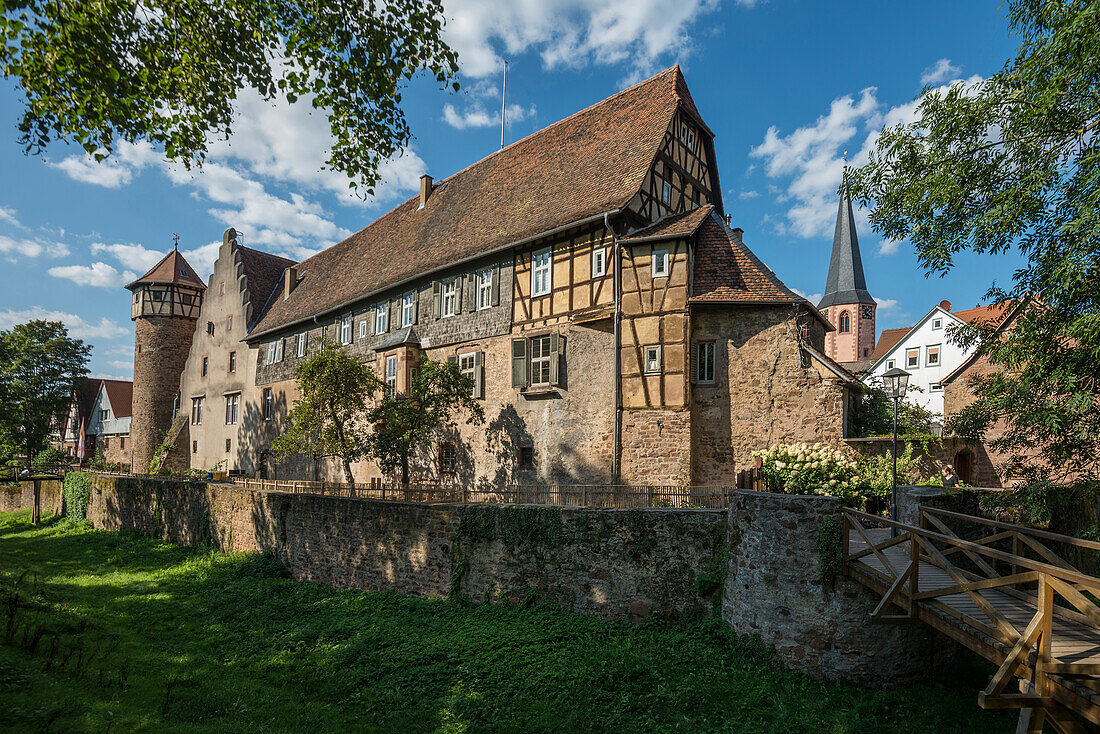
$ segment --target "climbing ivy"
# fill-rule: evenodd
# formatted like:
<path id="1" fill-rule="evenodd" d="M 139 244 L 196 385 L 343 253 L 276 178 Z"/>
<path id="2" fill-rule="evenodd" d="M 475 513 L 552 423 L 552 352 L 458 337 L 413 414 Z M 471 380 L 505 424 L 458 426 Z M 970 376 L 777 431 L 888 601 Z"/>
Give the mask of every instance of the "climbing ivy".
<path id="1" fill-rule="evenodd" d="M 64 511 L 67 518 L 78 521 L 86 520 L 88 506 L 90 501 L 91 475 L 81 472 L 69 472 L 63 480 Z"/>
<path id="2" fill-rule="evenodd" d="M 826 516 L 821 519 L 816 544 L 816 548 L 819 558 L 819 580 L 824 584 L 831 582 L 833 578 L 841 573 L 842 569 L 841 547 L 842 549 L 840 523 L 836 516 Z"/>
<path id="3" fill-rule="evenodd" d="M 558 547 L 562 544 L 565 536 L 561 510 L 557 508 L 505 507 L 490 505 L 472 505 L 461 508 L 457 534 L 459 539 L 475 543 L 481 542 L 500 541 L 512 556 L 539 557 L 544 549 Z"/>

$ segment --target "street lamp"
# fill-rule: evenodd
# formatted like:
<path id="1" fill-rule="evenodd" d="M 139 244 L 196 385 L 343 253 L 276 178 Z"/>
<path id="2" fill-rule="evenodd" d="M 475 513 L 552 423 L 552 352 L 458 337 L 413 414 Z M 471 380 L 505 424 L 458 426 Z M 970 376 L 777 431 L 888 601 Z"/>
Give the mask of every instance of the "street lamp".
<path id="1" fill-rule="evenodd" d="M 898 405 L 900 400 L 905 395 L 908 385 L 910 374 L 902 369 L 895 367 L 884 373 L 882 377 L 886 394 L 894 401 L 892 454 L 893 462 L 891 504 L 891 518 L 896 522 L 898 521 L 897 498 L 897 439 L 898 435 L 897 424 Z M 892 526 L 891 536 L 896 535 L 897 528 Z"/>

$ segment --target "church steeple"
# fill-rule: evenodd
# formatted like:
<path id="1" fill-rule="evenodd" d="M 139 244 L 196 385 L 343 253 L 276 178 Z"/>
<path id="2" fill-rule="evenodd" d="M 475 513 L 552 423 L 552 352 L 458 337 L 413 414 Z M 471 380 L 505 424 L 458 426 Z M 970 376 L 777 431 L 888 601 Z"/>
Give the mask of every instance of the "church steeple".
<path id="1" fill-rule="evenodd" d="M 877 305 L 867 288 L 855 225 L 853 209 L 848 194 L 841 188 L 840 198 L 825 292 L 818 306 L 837 330 L 826 335 L 826 354 L 839 362 L 858 362 L 868 359 L 874 350 L 875 340 L 875 313 Z"/>

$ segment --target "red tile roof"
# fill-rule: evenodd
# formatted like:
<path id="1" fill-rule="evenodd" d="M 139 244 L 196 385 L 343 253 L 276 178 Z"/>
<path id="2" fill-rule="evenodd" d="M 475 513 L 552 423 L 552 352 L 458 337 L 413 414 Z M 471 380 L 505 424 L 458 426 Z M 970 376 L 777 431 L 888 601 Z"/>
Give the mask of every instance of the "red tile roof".
<path id="1" fill-rule="evenodd" d="M 1009 302 L 1001 302 L 995 304 L 952 312 L 952 315 L 967 323 L 977 322 L 986 325 L 998 323 L 1004 316 Z M 898 344 L 914 326 L 891 329 L 885 329 L 880 336 L 874 351 L 871 356 L 871 360 L 876 361 L 880 359 Z"/>
<path id="2" fill-rule="evenodd" d="M 698 235 L 694 266 L 692 302 L 807 302 L 802 297 L 787 288 L 744 244 L 737 233 L 729 229 L 718 215 L 712 212 L 701 224 Z"/>
<path id="3" fill-rule="evenodd" d="M 628 236 L 619 239 L 620 243 L 627 244 L 633 244 L 638 242 L 659 239 L 674 239 L 680 237 L 688 237 L 694 234 L 714 208 L 711 204 L 707 204 L 692 211 L 685 212 L 667 217 L 650 226 L 636 231 Z"/>
<path id="4" fill-rule="evenodd" d="M 112 412 L 116 418 L 130 417 L 132 412 L 132 403 L 133 385 L 132 381 L 126 381 L 107 379 L 101 379 L 102 383 L 106 389 Z"/>
<path id="5" fill-rule="evenodd" d="M 905 328 L 884 329 L 880 336 L 870 359 L 876 361 L 882 357 L 894 347 L 910 331 L 912 327 L 903 327 Z"/>
<path id="6" fill-rule="evenodd" d="M 205 291 L 206 286 L 180 253 L 174 248 L 151 269 L 144 275 L 125 287 L 132 290 L 137 285 L 150 284 L 180 284 Z"/>
<path id="7" fill-rule="evenodd" d="M 257 336 L 326 312 L 335 311 L 359 299 L 443 267 L 499 249 L 569 223 L 577 222 L 622 209 L 639 190 L 674 115 L 679 107 L 698 117 L 678 65 L 516 142 L 436 184 L 422 210 L 418 196 L 409 199 L 362 230 L 299 264 L 301 280 L 288 299 L 273 299 L 251 333 Z"/>

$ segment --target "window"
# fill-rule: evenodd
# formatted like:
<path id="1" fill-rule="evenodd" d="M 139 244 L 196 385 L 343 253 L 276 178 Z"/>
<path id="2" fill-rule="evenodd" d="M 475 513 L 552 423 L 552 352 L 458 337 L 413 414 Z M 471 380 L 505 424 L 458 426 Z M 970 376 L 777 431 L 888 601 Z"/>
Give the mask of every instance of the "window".
<path id="1" fill-rule="evenodd" d="M 351 316 L 350 315 L 342 317 L 340 324 L 340 344 L 351 344 Z"/>
<path id="2" fill-rule="evenodd" d="M 404 294 L 402 301 L 402 326 L 413 326 L 415 318 L 416 292 Z"/>
<path id="3" fill-rule="evenodd" d="M 209 336 L 213 336 L 215 331 L 214 322 L 212 321 L 208 321 L 206 327 L 207 332 Z"/>
<path id="4" fill-rule="evenodd" d="M 228 359 L 228 372 L 234 373 L 236 369 L 236 351 L 230 351 Z"/>
<path id="5" fill-rule="evenodd" d="M 696 381 L 699 383 L 715 383 L 715 365 L 716 343 L 712 341 L 697 342 L 696 349 Z"/>
<path id="6" fill-rule="evenodd" d="M 208 372 L 208 364 L 209 362 L 208 357 L 204 356 L 202 357 L 201 372 L 201 376 L 205 377 Z"/>
<path id="7" fill-rule="evenodd" d="M 464 354 L 458 356 L 458 364 L 460 372 L 471 379 L 474 383 L 472 390 L 472 396 L 477 397 L 477 379 L 476 370 L 477 364 L 476 353 L 472 352 Z"/>
<path id="8" fill-rule="evenodd" d="M 262 412 L 264 420 L 269 421 L 273 419 L 274 411 L 274 405 L 273 390 L 270 388 L 264 388 L 262 394 Z"/>
<path id="9" fill-rule="evenodd" d="M 270 343 L 269 342 L 267 356 L 267 364 L 272 364 L 283 361 L 283 340 L 280 339 Z"/>
<path id="10" fill-rule="evenodd" d="M 550 348 L 550 335 L 531 338 L 531 385 L 545 385 L 551 383 L 551 360 L 552 356 Z"/>
<path id="11" fill-rule="evenodd" d="M 919 348 L 906 349 L 906 366 L 910 368 L 918 367 L 920 350 Z"/>
<path id="12" fill-rule="evenodd" d="M 119 442 L 119 446 L 120 450 L 124 450 L 125 448 L 125 444 L 126 438 L 124 437 L 120 437 Z"/>
<path id="13" fill-rule="evenodd" d="M 695 143 L 695 134 L 694 130 L 685 124 L 681 128 L 681 132 L 680 137 L 681 141 L 689 150 L 694 151 Z"/>
<path id="14" fill-rule="evenodd" d="M 227 438 L 226 440 L 225 438 L 225 450 L 227 453 L 231 452 L 231 439 Z"/>
<path id="15" fill-rule="evenodd" d="M 362 339 L 366 338 L 368 335 L 368 327 L 369 323 L 367 319 L 362 319 L 359 323 L 359 338 Z"/>
<path id="16" fill-rule="evenodd" d="M 455 472 L 457 464 L 457 458 L 455 445 L 451 443 L 445 443 L 440 445 L 439 456 L 439 470 L 441 474 L 451 474 Z"/>
<path id="17" fill-rule="evenodd" d="M 894 368 L 896 364 L 895 360 L 887 360 L 886 363 L 886 369 L 889 370 Z"/>
<path id="18" fill-rule="evenodd" d="M 593 278 L 600 277 L 606 275 L 606 248 L 598 247 L 592 251 L 592 262 L 591 269 Z"/>
<path id="19" fill-rule="evenodd" d="M 491 268 L 482 270 L 477 273 L 477 293 L 476 308 L 479 310 L 490 308 L 493 304 L 492 291 L 492 281 L 493 271 Z"/>
<path id="20" fill-rule="evenodd" d="M 552 285 L 551 280 L 552 257 L 551 250 L 549 248 L 533 253 L 532 260 L 532 296 L 541 296 L 550 293 Z"/>
<path id="21" fill-rule="evenodd" d="M 942 383 L 932 383 L 929 387 L 930 392 L 942 392 L 943 388 Z"/>
<path id="22" fill-rule="evenodd" d="M 442 283 L 441 294 L 441 317 L 447 317 L 454 316 L 457 311 L 457 279 L 452 279 Z"/>
<path id="23" fill-rule="evenodd" d="M 296 356 L 300 358 L 305 356 L 306 352 L 307 334 L 305 333 L 296 334 Z"/>
<path id="24" fill-rule="evenodd" d="M 101 421 L 105 421 L 109 420 L 110 414 L 108 409 L 101 409 L 99 412 Z"/>
<path id="25" fill-rule="evenodd" d="M 926 348 L 926 366 L 932 367 L 940 365 L 940 345 L 931 345 Z"/>
<path id="26" fill-rule="evenodd" d="M 398 359 L 396 355 L 390 355 L 385 358 L 385 380 L 389 394 L 392 395 L 396 393 L 397 389 L 397 373 Z"/>
<path id="27" fill-rule="evenodd" d="M 671 205 L 672 191 L 672 185 L 668 182 L 664 182 L 662 192 L 662 202 L 667 205 Z"/>
<path id="28" fill-rule="evenodd" d="M 388 330 L 389 318 L 388 303 L 383 303 L 376 306 L 375 321 L 375 334 L 385 334 Z"/>
<path id="29" fill-rule="evenodd" d="M 192 452 L 197 454 L 198 446 L 198 444 L 197 439 L 196 441 L 192 441 Z"/>
<path id="30" fill-rule="evenodd" d="M 932 320 L 932 330 L 938 330 L 942 329 L 943 323 L 942 318 L 936 318 Z"/>
<path id="31" fill-rule="evenodd" d="M 202 424 L 203 412 L 203 406 L 204 398 L 200 396 L 192 398 L 192 402 L 191 423 L 194 425 L 198 425 Z"/>
<path id="32" fill-rule="evenodd" d="M 661 346 L 655 345 L 644 347 L 644 372 L 647 374 L 659 373 L 662 371 L 661 354 Z"/>
<path id="33" fill-rule="evenodd" d="M 226 425 L 235 425 L 238 421 L 238 413 L 240 394 L 226 395 L 226 413 L 225 418 Z"/>
<path id="34" fill-rule="evenodd" d="M 519 448 L 519 470 L 530 471 L 535 470 L 535 464 L 534 447 L 529 445 L 521 445 Z"/>
<path id="35" fill-rule="evenodd" d="M 848 333 L 850 330 L 850 317 L 847 311 L 845 311 L 840 314 L 838 328 L 839 333 Z"/>
<path id="36" fill-rule="evenodd" d="M 669 260 L 669 251 L 666 249 L 654 249 L 652 256 L 652 277 L 668 277 L 670 267 Z"/>
<path id="37" fill-rule="evenodd" d="M 226 329 L 227 333 L 231 333 L 232 329 L 233 319 L 233 315 L 227 315 L 226 320 Z"/>

